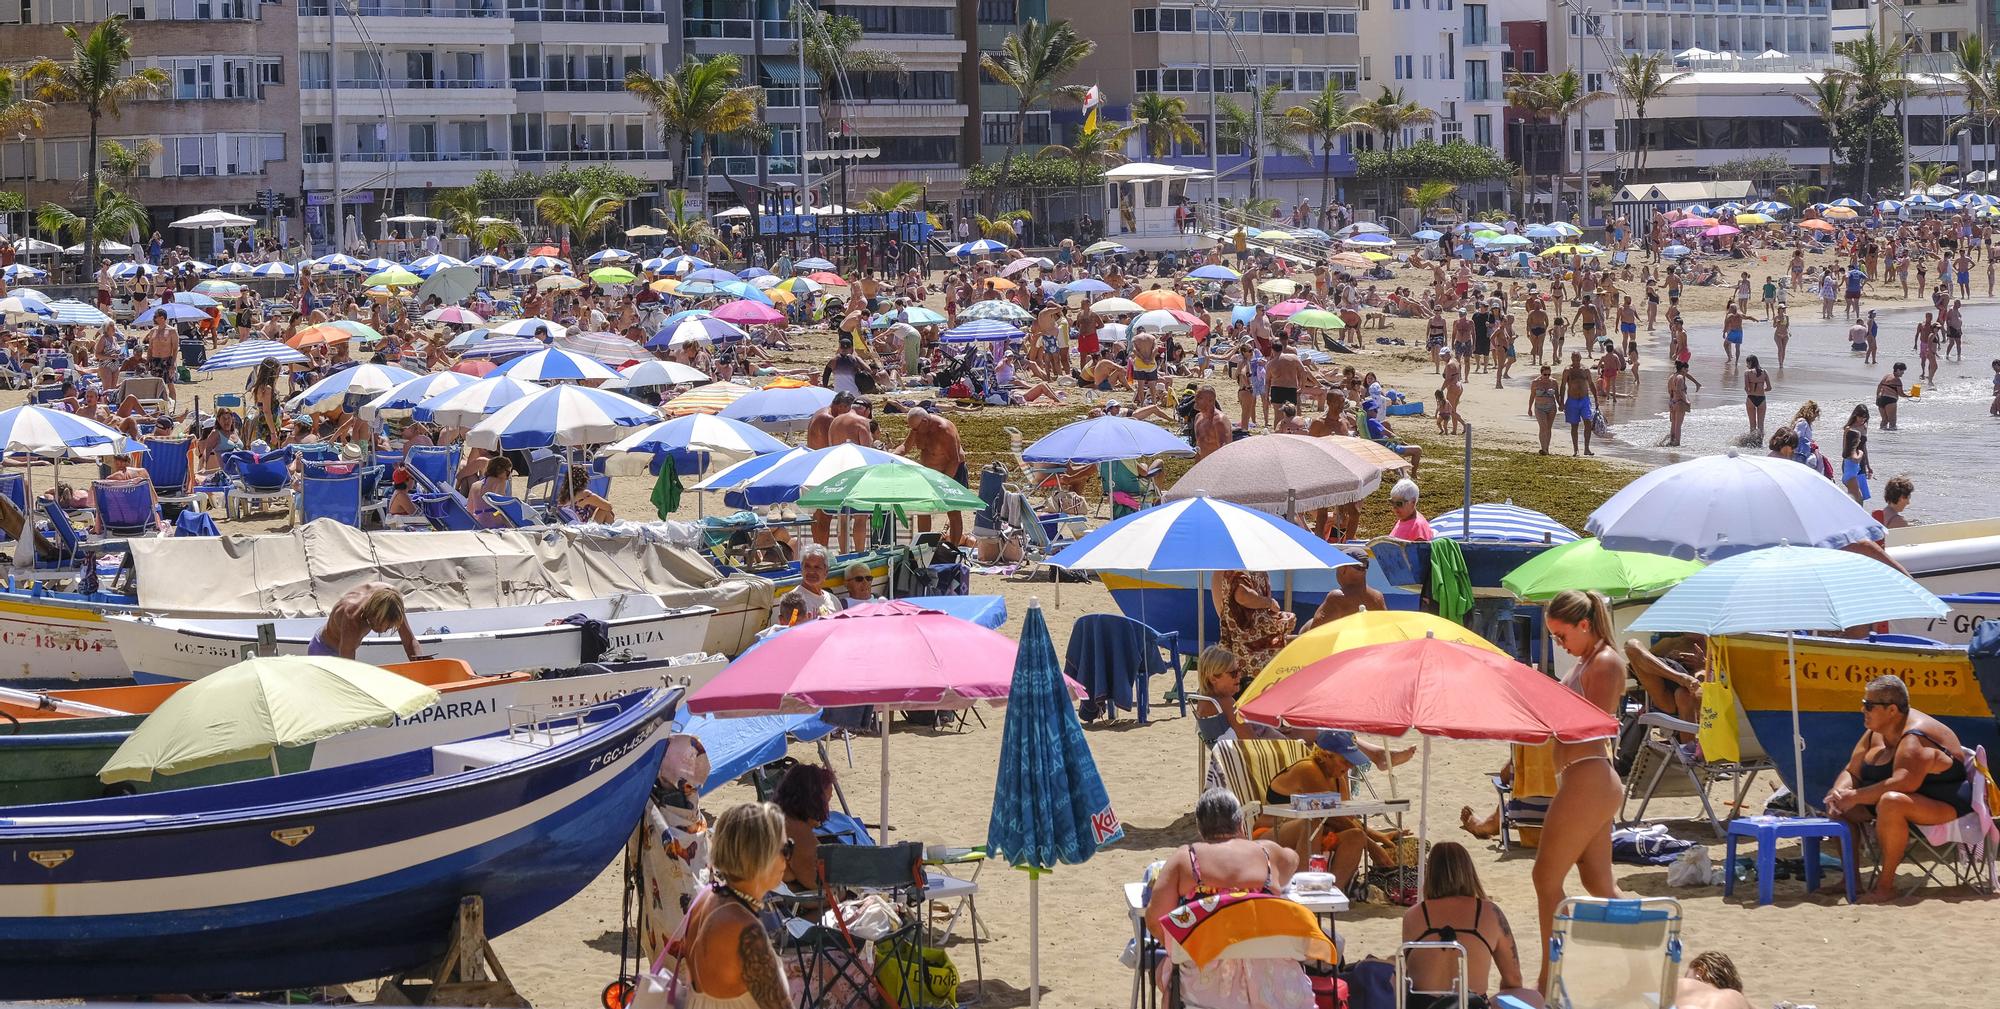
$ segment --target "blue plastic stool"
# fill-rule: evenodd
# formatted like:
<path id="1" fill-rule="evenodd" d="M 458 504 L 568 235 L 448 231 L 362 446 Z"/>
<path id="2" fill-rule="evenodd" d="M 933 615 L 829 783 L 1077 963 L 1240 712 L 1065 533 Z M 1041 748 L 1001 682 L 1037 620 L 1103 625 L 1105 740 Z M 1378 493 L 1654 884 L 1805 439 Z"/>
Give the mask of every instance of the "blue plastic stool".
<path id="1" fill-rule="evenodd" d="M 1803 864 L 1808 892 L 1817 892 L 1821 878 L 1819 838 L 1839 837 L 1846 893 L 1850 904 L 1857 903 L 1857 876 L 1851 831 L 1846 823 L 1825 818 L 1779 818 L 1745 817 L 1730 821 L 1727 828 L 1724 897 L 1731 897 L 1735 884 L 1735 860 L 1739 837 L 1751 837 L 1757 844 L 1756 865 L 1759 906 L 1772 904 L 1777 841 L 1784 838 L 1802 838 Z"/>

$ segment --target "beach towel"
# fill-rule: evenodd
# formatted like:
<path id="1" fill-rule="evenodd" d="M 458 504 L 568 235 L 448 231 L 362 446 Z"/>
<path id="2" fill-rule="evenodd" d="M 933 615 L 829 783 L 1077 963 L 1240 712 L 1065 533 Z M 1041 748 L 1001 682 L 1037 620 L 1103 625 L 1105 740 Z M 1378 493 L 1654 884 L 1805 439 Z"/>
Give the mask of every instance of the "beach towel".
<path id="1" fill-rule="evenodd" d="M 1165 664 L 1155 643 L 1157 634 L 1150 626 L 1115 614 L 1094 614 L 1081 617 L 1074 624 L 1065 659 L 1064 674 L 1082 684 L 1093 707 L 1107 702 L 1117 708 L 1136 709 L 1142 721 L 1147 715 L 1146 677 L 1165 671 Z"/>
<path id="2" fill-rule="evenodd" d="M 1473 605 L 1469 572 L 1462 553 L 1456 541 L 1441 537 L 1430 542 L 1430 569 L 1429 588 L 1439 616 L 1461 624 Z"/>
<path id="3" fill-rule="evenodd" d="M 176 518 L 173 535 L 177 537 L 217 537 L 221 535 L 219 529 L 211 517 L 207 513 L 191 508 L 181 510 Z"/>
<path id="4" fill-rule="evenodd" d="M 650 499 L 660 520 L 667 520 L 678 508 L 682 493 L 682 488 L 672 456 L 668 456 L 662 463 Z"/>

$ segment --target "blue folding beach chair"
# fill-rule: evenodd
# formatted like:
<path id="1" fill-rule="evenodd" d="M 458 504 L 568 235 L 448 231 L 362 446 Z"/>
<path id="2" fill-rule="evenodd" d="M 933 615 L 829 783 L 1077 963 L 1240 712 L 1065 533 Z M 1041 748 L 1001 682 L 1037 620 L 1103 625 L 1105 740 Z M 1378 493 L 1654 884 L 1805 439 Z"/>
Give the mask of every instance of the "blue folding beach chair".
<path id="1" fill-rule="evenodd" d="M 407 449 L 404 465 L 417 479 L 418 485 L 434 491 L 454 486 L 460 463 L 457 446 L 417 446 Z"/>
<path id="2" fill-rule="evenodd" d="M 64 580 L 80 577 L 88 560 L 86 551 L 92 544 L 74 528 L 67 514 L 57 502 L 45 500 L 40 502 L 51 532 L 55 538 L 56 557 L 50 558 L 36 557 L 34 566 L 35 576 L 38 580 Z"/>
<path id="3" fill-rule="evenodd" d="M 93 481 L 91 492 L 99 523 L 107 535 L 124 537 L 141 536 L 158 529 L 161 521 L 159 506 L 151 483 L 144 480 L 134 481 Z"/>
<path id="4" fill-rule="evenodd" d="M 146 439 L 145 466 L 159 503 L 186 507 L 194 506 L 197 499 L 191 489 L 193 482 L 192 451 L 193 441 L 189 438 L 171 439 Z"/>
<path id="5" fill-rule="evenodd" d="M 290 466 L 295 454 L 290 447 L 260 457 L 249 451 L 231 452 L 224 457 L 224 471 L 232 482 L 226 496 L 226 508 L 232 516 L 239 517 L 248 512 L 249 507 L 271 500 L 284 501 L 289 508 L 293 492 Z"/>
<path id="6" fill-rule="evenodd" d="M 472 515 L 463 496 L 452 489 L 440 492 L 412 494 L 412 500 L 422 508 L 426 518 L 436 531 L 478 531 L 483 529 Z"/>
<path id="7" fill-rule="evenodd" d="M 301 524 L 322 518 L 359 528 L 362 517 L 362 478 L 360 472 L 351 470 L 344 474 L 307 475 L 302 482 L 298 502 Z"/>

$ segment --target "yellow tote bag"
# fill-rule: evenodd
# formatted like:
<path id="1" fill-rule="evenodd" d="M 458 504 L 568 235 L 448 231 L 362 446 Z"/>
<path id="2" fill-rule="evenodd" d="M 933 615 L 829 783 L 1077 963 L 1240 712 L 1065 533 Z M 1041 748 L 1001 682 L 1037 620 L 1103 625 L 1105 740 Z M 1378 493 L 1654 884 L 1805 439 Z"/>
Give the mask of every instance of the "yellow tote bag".
<path id="1" fill-rule="evenodd" d="M 1726 651 L 1720 639 L 1710 639 L 1707 653 L 1715 676 L 1702 687 L 1702 703 L 1697 737 L 1704 759 L 1710 761 L 1737 761 L 1741 759 L 1739 736 L 1741 730 L 1740 709 L 1726 661 Z"/>

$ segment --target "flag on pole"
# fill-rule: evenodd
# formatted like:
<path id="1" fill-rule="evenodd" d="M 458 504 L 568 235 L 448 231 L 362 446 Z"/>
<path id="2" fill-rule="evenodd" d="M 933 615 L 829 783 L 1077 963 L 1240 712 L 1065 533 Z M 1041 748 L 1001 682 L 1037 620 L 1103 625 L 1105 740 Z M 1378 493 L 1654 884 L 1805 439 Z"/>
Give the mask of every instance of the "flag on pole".
<path id="1" fill-rule="evenodd" d="M 1097 110 L 1103 103 L 1103 96 L 1100 88 L 1096 85 L 1092 85 L 1087 91 L 1084 97 L 1083 105 L 1086 115 L 1082 130 L 1085 134 L 1096 130 L 1098 114 Z"/>

